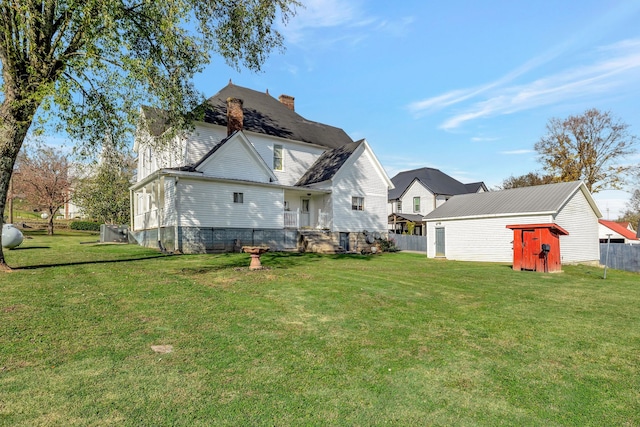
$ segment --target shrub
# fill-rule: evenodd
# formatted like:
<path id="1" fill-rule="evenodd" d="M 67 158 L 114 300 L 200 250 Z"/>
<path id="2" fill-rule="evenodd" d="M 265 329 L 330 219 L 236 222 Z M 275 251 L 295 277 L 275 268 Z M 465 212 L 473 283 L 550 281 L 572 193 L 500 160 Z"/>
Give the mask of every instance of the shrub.
<path id="1" fill-rule="evenodd" d="M 100 223 L 88 221 L 74 221 L 70 223 L 70 228 L 74 230 L 91 231 L 100 231 Z"/>
<path id="2" fill-rule="evenodd" d="M 381 237 L 376 239 L 377 244 L 379 245 L 381 250 L 384 252 L 395 252 L 399 251 L 395 244 L 395 240 L 392 238 L 385 238 Z"/>

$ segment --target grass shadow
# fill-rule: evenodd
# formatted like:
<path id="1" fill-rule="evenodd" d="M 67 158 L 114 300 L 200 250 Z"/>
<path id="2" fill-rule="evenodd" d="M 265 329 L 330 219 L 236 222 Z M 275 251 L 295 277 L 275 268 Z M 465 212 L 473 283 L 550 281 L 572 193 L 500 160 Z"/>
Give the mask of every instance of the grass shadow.
<path id="1" fill-rule="evenodd" d="M 156 255 L 124 259 L 104 260 L 84 261 L 61 263 L 44 264 L 19 267 L 11 267 L 13 271 L 30 270 L 41 269 L 55 267 L 84 265 L 99 264 L 119 263 L 137 261 L 151 259 L 161 258 L 171 256 L 171 255 L 158 254 Z"/>
<path id="2" fill-rule="evenodd" d="M 49 246 L 28 246 L 26 247 L 18 247 L 10 249 L 12 251 L 21 251 L 35 249 L 51 249 L 51 247 Z"/>

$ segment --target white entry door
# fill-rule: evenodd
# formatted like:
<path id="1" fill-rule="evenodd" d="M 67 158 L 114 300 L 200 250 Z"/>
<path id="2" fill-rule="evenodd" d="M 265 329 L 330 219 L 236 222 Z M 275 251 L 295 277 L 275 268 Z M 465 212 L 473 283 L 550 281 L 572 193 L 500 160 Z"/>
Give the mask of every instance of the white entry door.
<path id="1" fill-rule="evenodd" d="M 300 225 L 300 227 L 309 227 L 310 225 L 310 199 L 308 198 L 302 198 L 301 201 Z"/>

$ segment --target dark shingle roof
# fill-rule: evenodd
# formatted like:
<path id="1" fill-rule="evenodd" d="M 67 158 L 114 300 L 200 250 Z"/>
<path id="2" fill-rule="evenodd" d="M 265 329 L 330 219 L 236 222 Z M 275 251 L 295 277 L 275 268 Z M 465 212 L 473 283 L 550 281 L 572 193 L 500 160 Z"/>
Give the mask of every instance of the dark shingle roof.
<path id="1" fill-rule="evenodd" d="M 394 200 L 400 198 L 413 181 L 417 179 L 430 191 L 434 194 L 439 195 L 453 195 L 464 194 L 477 191 L 478 185 L 473 191 L 473 185 L 469 184 L 471 188 L 437 169 L 425 167 L 418 169 L 401 172 L 391 179 L 395 187 L 394 189 L 390 190 L 388 196 L 389 200 Z"/>
<path id="2" fill-rule="evenodd" d="M 239 86 L 230 83 L 206 101 L 207 107 L 204 118 L 204 122 L 224 126 L 228 125 L 226 113 L 227 109 L 226 100 L 231 97 L 243 100 L 244 124 L 244 130 L 284 138 L 296 140 L 331 148 L 335 148 L 353 142 L 343 129 L 308 120 L 291 110 L 279 101 L 268 94 Z"/>
<path id="3" fill-rule="evenodd" d="M 348 143 L 340 147 L 325 151 L 297 182 L 295 186 L 302 186 L 327 181 L 333 177 L 357 148 L 361 145 L 364 140 Z"/>
<path id="4" fill-rule="evenodd" d="M 495 191 L 479 193 L 456 195 L 427 215 L 424 219 L 433 220 L 438 219 L 471 217 L 496 216 L 514 214 L 557 213 L 568 199 L 572 195 L 583 185 L 580 181 L 575 181 Z M 591 198 L 592 207 L 599 217 L 600 213 Z"/>
<path id="5" fill-rule="evenodd" d="M 146 106 L 141 107 L 143 117 L 146 124 L 148 128 L 149 132 L 152 136 L 159 136 L 163 134 L 168 128 L 167 119 L 167 115 L 165 111 L 154 107 Z"/>

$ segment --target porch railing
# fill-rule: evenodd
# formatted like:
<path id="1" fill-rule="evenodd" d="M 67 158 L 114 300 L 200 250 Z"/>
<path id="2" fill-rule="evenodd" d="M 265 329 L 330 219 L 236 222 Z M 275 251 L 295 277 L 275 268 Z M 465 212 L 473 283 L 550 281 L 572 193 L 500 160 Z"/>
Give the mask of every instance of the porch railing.
<path id="1" fill-rule="evenodd" d="M 153 209 L 153 210 L 139 214 L 134 217 L 134 230 L 142 230 L 157 227 L 158 225 L 158 213 L 157 209 Z"/>
<path id="2" fill-rule="evenodd" d="M 298 208 L 296 211 L 285 211 L 284 214 L 284 227 L 287 228 L 291 228 L 295 229 L 299 228 L 300 220 L 300 213 Z"/>
<path id="3" fill-rule="evenodd" d="M 318 221 L 317 228 L 320 229 L 331 229 L 331 217 L 330 213 L 326 212 L 321 212 L 323 211 L 319 209 L 318 214 Z"/>

